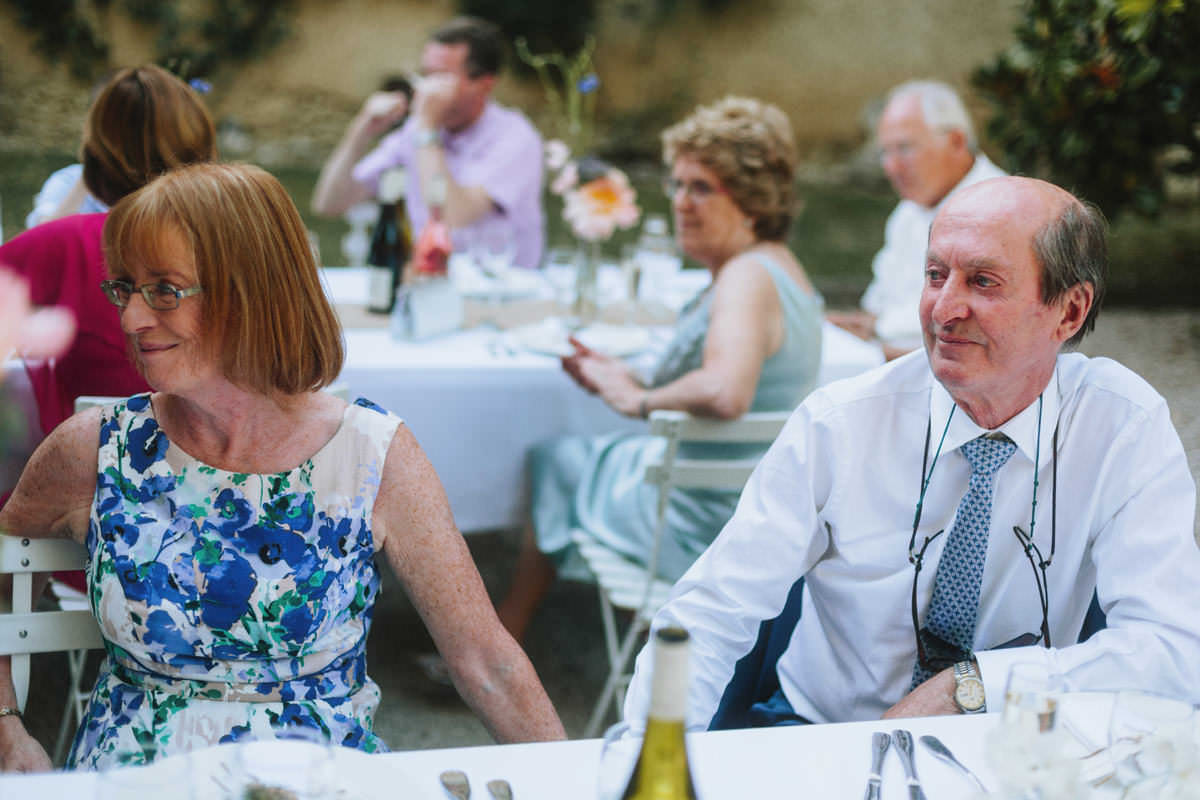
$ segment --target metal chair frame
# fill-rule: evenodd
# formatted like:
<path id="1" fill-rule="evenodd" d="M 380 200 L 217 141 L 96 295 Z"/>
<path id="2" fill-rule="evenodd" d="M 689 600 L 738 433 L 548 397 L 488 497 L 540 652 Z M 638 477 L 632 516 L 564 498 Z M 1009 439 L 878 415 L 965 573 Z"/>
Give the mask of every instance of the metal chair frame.
<path id="1" fill-rule="evenodd" d="M 741 490 L 759 459 L 689 459 L 677 457 L 681 443 L 768 443 L 774 441 L 791 412 L 751 412 L 736 420 L 722 421 L 699 418 L 680 411 L 654 411 L 650 417 L 650 434 L 665 437 L 667 445 L 661 460 L 647 467 L 643 480 L 658 487 L 654 544 L 648 563 L 640 564 L 606 547 L 585 530 L 573 530 L 572 538 L 597 581 L 609 674 L 583 733 L 585 738 L 596 736 L 611 702 L 619 717 L 631 676 L 628 665 L 638 643 L 649 628 L 652 618 L 666 601 L 673 586 L 656 574 L 671 489 L 682 488 Z M 622 634 L 616 619 L 617 608 L 633 614 Z"/>

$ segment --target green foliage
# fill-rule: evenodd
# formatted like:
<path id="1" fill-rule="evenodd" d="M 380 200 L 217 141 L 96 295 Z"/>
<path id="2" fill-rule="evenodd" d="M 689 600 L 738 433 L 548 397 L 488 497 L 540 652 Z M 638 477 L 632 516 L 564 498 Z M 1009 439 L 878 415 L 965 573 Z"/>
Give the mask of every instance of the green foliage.
<path id="1" fill-rule="evenodd" d="M 1200 170 L 1200 140 L 1197 136 L 1200 106 L 1200 3 L 1195 0 L 1029 0 L 1015 30 L 1016 44 L 973 74 L 973 82 L 996 108 L 988 132 L 1003 148 L 1013 170 L 1048 177 L 1100 205 L 1111 218 L 1130 208 L 1144 215 L 1156 215 L 1163 205 L 1166 173 L 1193 174 Z"/>
<path id="2" fill-rule="evenodd" d="M 108 43 L 100 38 L 88 20 L 80 15 L 73 0 L 6 0 L 17 13 L 17 20 L 24 27 L 35 33 L 35 48 L 48 61 L 65 60 L 72 74 L 77 78 L 86 79 L 90 77 L 96 64 L 104 63 L 109 53 Z"/>
<path id="3" fill-rule="evenodd" d="M 80 79 L 89 79 L 106 69 L 110 50 L 108 42 L 93 23 L 100 13 L 119 11 L 137 23 L 150 28 L 157 33 L 154 59 L 185 79 L 197 76 L 210 76 L 223 65 L 253 59 L 279 43 L 290 32 L 286 20 L 294 12 L 295 0 L 208 0 L 203 4 L 172 0 L 93 0 L 89 3 L 75 0 L 6 0 L 18 13 L 19 23 L 35 33 L 37 50 L 48 60 L 54 61 L 66 58 L 73 74 Z"/>
<path id="4" fill-rule="evenodd" d="M 533 52 L 575 52 L 581 49 L 594 29 L 596 18 L 596 0 L 487 0 L 459 0 L 458 7 L 461 13 L 485 19 L 499 26 L 508 42 L 523 38 Z M 529 67 L 518 60 L 513 66 L 519 71 L 527 71 Z"/>

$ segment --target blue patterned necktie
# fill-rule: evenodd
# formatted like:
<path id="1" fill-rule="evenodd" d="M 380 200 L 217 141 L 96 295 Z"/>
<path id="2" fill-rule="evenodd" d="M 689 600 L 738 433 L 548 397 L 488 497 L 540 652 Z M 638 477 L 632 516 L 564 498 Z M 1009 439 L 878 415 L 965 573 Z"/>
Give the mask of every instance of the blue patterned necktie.
<path id="1" fill-rule="evenodd" d="M 960 501 L 955 519 L 937 567 L 933 595 L 926 619 L 926 629 L 948 643 L 968 653 L 973 651 L 980 587 L 986 557 L 991 516 L 994 476 L 1015 451 L 1016 445 L 1011 440 L 980 437 L 962 445 L 960 449 L 972 468 L 967 492 Z M 933 675 L 918 663 L 914 667 L 913 688 Z"/>

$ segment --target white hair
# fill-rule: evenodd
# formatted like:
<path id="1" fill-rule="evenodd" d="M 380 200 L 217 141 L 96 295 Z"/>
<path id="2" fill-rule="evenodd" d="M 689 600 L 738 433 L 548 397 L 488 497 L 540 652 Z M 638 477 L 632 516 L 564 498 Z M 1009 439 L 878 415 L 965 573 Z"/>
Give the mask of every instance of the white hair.
<path id="1" fill-rule="evenodd" d="M 888 103 L 903 97 L 914 96 L 918 99 L 924 121 L 931 129 L 942 132 L 954 130 L 960 130 L 964 135 L 968 149 L 972 153 L 977 152 L 977 140 L 971 119 L 958 93 L 946 83 L 928 80 L 917 80 L 901 84 L 890 91 L 887 98 Z"/>

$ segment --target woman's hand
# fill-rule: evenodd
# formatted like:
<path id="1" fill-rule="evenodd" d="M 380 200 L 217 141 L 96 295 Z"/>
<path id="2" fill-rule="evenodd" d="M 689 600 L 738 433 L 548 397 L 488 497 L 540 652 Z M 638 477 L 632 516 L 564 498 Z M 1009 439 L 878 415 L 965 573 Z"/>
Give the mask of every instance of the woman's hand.
<path id="1" fill-rule="evenodd" d="M 593 394 L 598 394 L 613 409 L 627 416 L 640 416 L 642 398 L 645 390 L 632 376 L 624 363 L 620 360 L 592 350 L 574 337 L 569 337 L 569 342 L 575 349 L 574 353 L 562 358 L 563 369 L 582 387 Z"/>
<path id="2" fill-rule="evenodd" d="M 0 772 L 45 772 L 52 771 L 53 765 L 45 749 L 26 731 L 21 720 L 15 717 L 2 717 L 0 721 Z"/>

